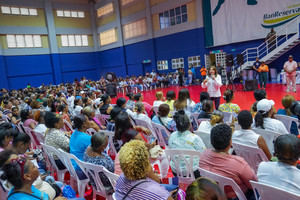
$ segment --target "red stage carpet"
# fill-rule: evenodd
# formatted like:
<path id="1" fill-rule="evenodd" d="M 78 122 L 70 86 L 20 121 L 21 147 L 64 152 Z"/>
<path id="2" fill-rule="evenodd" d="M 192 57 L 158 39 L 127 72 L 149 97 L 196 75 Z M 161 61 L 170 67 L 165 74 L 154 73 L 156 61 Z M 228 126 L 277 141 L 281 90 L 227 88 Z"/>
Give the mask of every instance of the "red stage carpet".
<path id="1" fill-rule="evenodd" d="M 282 97 L 287 94 L 285 90 L 286 90 L 286 86 L 285 86 L 281 84 L 277 84 L 271 83 L 273 84 L 267 84 L 266 90 L 268 99 L 273 99 L 275 102 L 275 108 L 277 109 L 282 108 L 281 101 Z M 235 93 L 233 103 L 237 103 L 241 108 L 242 109 L 247 109 L 249 110 L 251 105 L 253 104 L 255 100 L 253 95 L 253 91 L 243 91 L 242 92 L 240 88 Z M 144 96 L 144 100 L 152 105 L 154 100 L 155 100 L 155 95 L 156 91 L 163 91 L 164 95 L 166 95 L 167 91 L 172 90 L 174 90 L 178 95 L 178 91 L 183 87 L 175 86 L 171 86 L 173 87 L 166 88 L 147 91 L 141 92 Z M 190 92 L 191 96 L 191 97 L 195 102 L 199 102 L 199 97 L 201 92 L 206 90 L 199 85 L 194 85 L 196 86 L 189 86 L 185 87 L 188 88 Z M 300 85 L 298 85 L 297 88 L 297 93 L 290 92 L 289 94 L 293 95 L 294 96 L 296 100 L 300 100 Z M 225 85 L 222 88 L 222 94 L 226 89 Z M 119 93 L 118 97 L 123 97 L 126 95 L 120 94 Z M 225 102 L 224 101 L 222 97 L 221 99 L 221 103 Z M 115 103 L 116 99 L 113 99 L 112 103 Z"/>

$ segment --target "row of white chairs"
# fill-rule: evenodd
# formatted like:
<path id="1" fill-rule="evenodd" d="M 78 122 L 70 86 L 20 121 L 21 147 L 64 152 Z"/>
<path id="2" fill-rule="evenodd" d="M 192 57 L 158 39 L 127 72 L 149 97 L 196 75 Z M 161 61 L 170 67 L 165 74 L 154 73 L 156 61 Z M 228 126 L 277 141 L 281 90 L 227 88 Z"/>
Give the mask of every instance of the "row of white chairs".
<path id="1" fill-rule="evenodd" d="M 85 189 L 89 181 L 94 181 L 93 188 L 93 199 L 95 199 L 96 195 L 100 195 L 108 199 L 113 199 L 111 194 L 107 194 L 104 184 L 100 178 L 98 174 L 102 173 L 108 178 L 113 187 L 115 187 L 116 182 L 119 176 L 109 171 L 102 166 L 84 162 L 79 160 L 77 157 L 60 149 L 56 149 L 53 147 L 48 145 L 42 144 L 43 149 L 47 160 L 47 165 L 52 167 L 51 173 L 53 173 L 55 169 L 57 173 L 58 180 L 64 182 L 64 176 L 67 171 L 70 173 L 71 183 L 76 182 L 78 191 L 79 197 L 84 198 Z M 59 159 L 63 163 L 66 168 L 64 169 L 59 169 L 54 159 Z M 79 169 L 82 171 L 87 178 L 81 179 L 75 171 Z M 74 166 L 75 162 L 77 166 Z"/>

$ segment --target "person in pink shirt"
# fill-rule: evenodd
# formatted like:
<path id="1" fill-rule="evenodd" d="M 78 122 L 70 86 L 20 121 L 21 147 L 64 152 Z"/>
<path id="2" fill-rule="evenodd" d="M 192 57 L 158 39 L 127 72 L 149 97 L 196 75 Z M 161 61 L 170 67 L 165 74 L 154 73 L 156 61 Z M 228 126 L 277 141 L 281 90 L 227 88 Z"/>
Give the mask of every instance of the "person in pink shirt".
<path id="1" fill-rule="evenodd" d="M 144 104 L 145 110 L 148 116 L 151 118 L 153 112 L 152 107 L 149 103 L 145 102 L 143 102 L 144 98 L 142 94 L 140 93 L 138 93 L 134 95 L 134 98 L 136 102 L 142 102 Z"/>
<path id="2" fill-rule="evenodd" d="M 33 115 L 31 110 L 27 109 L 23 110 L 22 110 L 20 114 L 21 118 L 22 123 L 23 121 L 23 125 L 24 127 L 28 127 L 32 129 L 33 129 L 37 126 L 38 122 L 37 122 L 33 119 Z"/>
<path id="3" fill-rule="evenodd" d="M 291 84 L 292 82 L 292 86 L 293 92 L 296 92 L 296 71 L 298 66 L 296 61 L 293 60 L 293 56 L 291 54 L 288 59 L 289 60 L 285 62 L 284 66 L 284 70 L 286 73 L 287 92 L 291 91 L 290 90 Z"/>
<path id="4" fill-rule="evenodd" d="M 214 149 L 208 149 L 200 156 L 199 167 L 212 172 L 232 179 L 238 184 L 241 189 L 245 194 L 248 200 L 251 199 L 255 199 L 253 191 L 249 180 L 258 181 L 254 171 L 242 157 L 231 155 L 228 153 L 232 145 L 232 130 L 227 124 L 221 124 L 214 127 L 211 131 L 211 143 Z M 225 192 L 228 198 L 232 199 L 236 198 L 236 194 L 234 192 L 231 187 L 225 187 Z"/>

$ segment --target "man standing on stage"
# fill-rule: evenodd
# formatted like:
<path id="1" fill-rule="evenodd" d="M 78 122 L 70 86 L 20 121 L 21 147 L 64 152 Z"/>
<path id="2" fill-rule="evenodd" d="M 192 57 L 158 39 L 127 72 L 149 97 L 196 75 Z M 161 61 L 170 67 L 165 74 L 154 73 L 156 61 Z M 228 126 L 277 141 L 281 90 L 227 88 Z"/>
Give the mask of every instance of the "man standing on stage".
<path id="1" fill-rule="evenodd" d="M 253 78 L 256 79 L 257 79 L 257 72 L 256 72 L 259 67 L 261 64 L 260 60 L 259 62 L 259 57 L 256 57 L 256 60 L 253 64 L 253 65 L 252 69 L 255 70 L 253 74 Z"/>
<path id="2" fill-rule="evenodd" d="M 291 54 L 288 59 L 289 60 L 285 62 L 284 66 L 284 70 L 286 73 L 287 92 L 291 91 L 290 90 L 290 86 L 292 82 L 292 86 L 293 92 L 296 92 L 296 74 L 297 66 L 297 62 L 293 60 L 293 56 Z"/>
<path id="3" fill-rule="evenodd" d="M 254 70 L 255 70 L 259 73 L 259 77 L 260 87 L 263 89 L 267 88 L 266 87 L 266 85 L 268 77 L 269 67 L 264 63 L 266 62 L 262 61 L 261 64 L 258 69 L 254 68 Z"/>

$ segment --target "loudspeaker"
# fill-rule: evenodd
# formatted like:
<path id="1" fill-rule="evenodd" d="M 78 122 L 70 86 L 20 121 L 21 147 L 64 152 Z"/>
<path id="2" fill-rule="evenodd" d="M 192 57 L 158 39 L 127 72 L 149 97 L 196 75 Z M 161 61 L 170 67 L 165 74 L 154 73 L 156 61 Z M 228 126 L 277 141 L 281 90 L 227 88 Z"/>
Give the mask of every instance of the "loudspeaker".
<path id="1" fill-rule="evenodd" d="M 233 66 L 233 55 L 231 54 L 227 54 L 226 57 L 226 66 Z"/>
<path id="2" fill-rule="evenodd" d="M 245 87 L 244 87 L 246 91 L 253 91 L 257 89 L 258 87 L 258 83 L 256 79 L 252 80 L 246 80 L 245 83 Z"/>
<path id="3" fill-rule="evenodd" d="M 242 54 L 237 54 L 237 64 L 241 66 L 242 65 L 244 64 L 244 59 Z"/>

